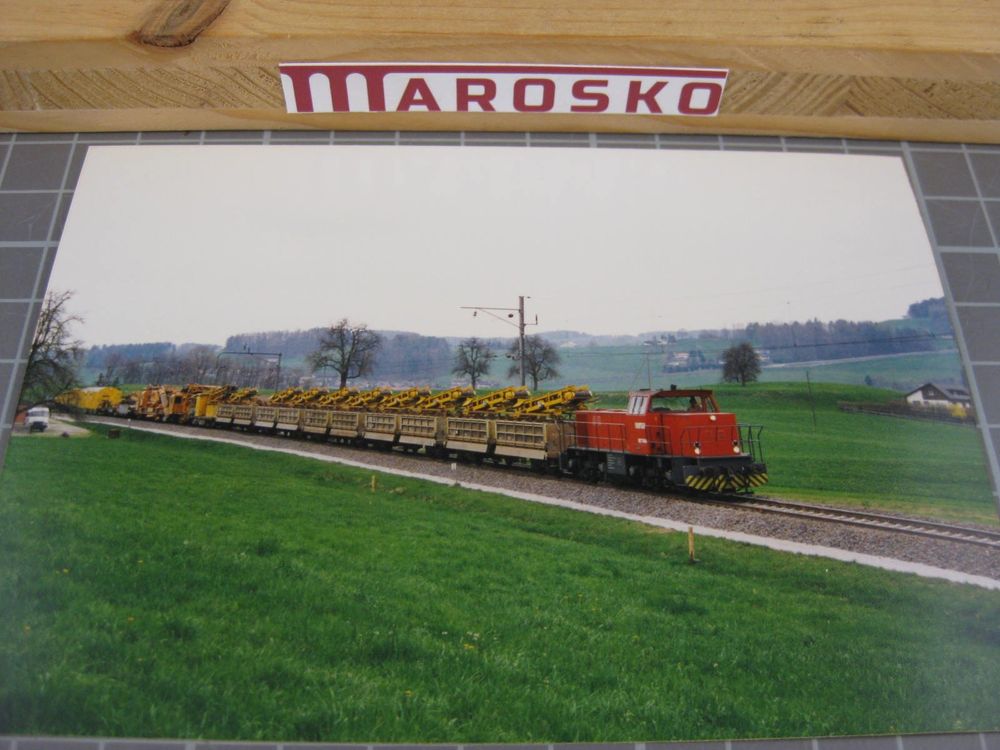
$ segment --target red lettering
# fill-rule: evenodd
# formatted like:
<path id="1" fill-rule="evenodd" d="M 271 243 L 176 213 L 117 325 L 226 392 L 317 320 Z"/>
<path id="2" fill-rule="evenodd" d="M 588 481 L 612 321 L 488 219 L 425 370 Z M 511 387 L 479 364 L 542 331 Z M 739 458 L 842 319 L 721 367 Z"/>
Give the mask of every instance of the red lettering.
<path id="1" fill-rule="evenodd" d="M 553 108 L 555 96 L 555 83 L 550 79 L 535 78 L 537 79 L 520 79 L 515 82 L 513 93 L 513 106 L 519 112 L 548 112 Z M 526 91 L 529 86 L 541 87 L 541 102 L 537 104 L 528 104 L 526 100 Z"/>
<path id="2" fill-rule="evenodd" d="M 440 111 L 440 107 L 433 95 L 429 86 L 425 80 L 421 78 L 411 78 L 408 82 L 397 107 L 397 112 L 410 111 L 411 107 L 416 106 L 424 107 L 429 111 Z"/>
<path id="3" fill-rule="evenodd" d="M 653 114 L 661 114 L 662 110 L 655 98 L 667 85 L 667 81 L 660 81 L 652 84 L 649 89 L 645 92 L 641 90 L 642 85 L 642 81 L 631 81 L 629 87 L 626 108 L 626 113 L 637 113 L 640 101 L 645 104 L 649 112 Z"/>
<path id="4" fill-rule="evenodd" d="M 473 103 L 477 104 L 482 112 L 491 112 L 495 111 L 492 101 L 496 95 L 496 82 L 490 79 L 471 79 L 457 78 L 456 83 L 456 111 L 469 111 L 469 105 Z M 470 90 L 474 85 L 483 89 L 478 93 L 474 93 Z"/>
<path id="5" fill-rule="evenodd" d="M 343 112 L 350 111 L 346 83 L 346 73 L 338 71 L 332 71 L 321 66 L 286 66 L 281 69 L 281 74 L 287 76 L 291 82 L 296 112 L 305 113 L 314 112 L 315 105 L 312 96 L 311 80 L 314 75 L 322 75 L 330 89 L 333 112 Z"/>
<path id="6" fill-rule="evenodd" d="M 588 91 L 587 87 L 605 87 L 609 84 L 607 80 L 579 80 L 573 83 L 572 92 L 573 97 L 578 100 L 594 102 L 590 104 L 575 104 L 570 107 L 571 112 L 605 112 L 608 108 L 610 101 L 606 93 Z"/>
<path id="7" fill-rule="evenodd" d="M 678 110 L 683 115 L 710 115 L 717 113 L 722 94 L 722 88 L 719 84 L 712 82 L 689 82 L 682 88 L 679 99 Z M 707 103 L 702 107 L 692 107 L 691 100 L 694 92 L 699 90 L 708 91 Z"/>

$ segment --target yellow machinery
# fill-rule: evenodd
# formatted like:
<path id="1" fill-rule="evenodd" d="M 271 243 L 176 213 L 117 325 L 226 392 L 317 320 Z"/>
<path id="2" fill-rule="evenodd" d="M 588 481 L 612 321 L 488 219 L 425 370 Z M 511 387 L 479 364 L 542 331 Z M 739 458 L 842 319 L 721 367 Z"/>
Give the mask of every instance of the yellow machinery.
<path id="1" fill-rule="evenodd" d="M 123 394 L 120 389 L 113 387 L 104 387 L 97 386 L 93 387 L 80 388 L 67 391 L 55 397 L 55 401 L 61 405 L 89 412 L 99 412 L 112 411 L 123 401 Z"/>
<path id="2" fill-rule="evenodd" d="M 587 386 L 579 386 L 571 385 L 556 391 L 542 394 L 524 399 L 514 404 L 509 411 L 511 416 L 516 417 L 540 416 L 557 418 L 585 407 L 585 403 L 593 398 L 593 394 Z"/>
<path id="3" fill-rule="evenodd" d="M 257 388 L 241 388 L 234 391 L 223 399 L 224 403 L 235 404 L 242 404 L 250 402 L 253 400 L 257 393 Z"/>
<path id="4" fill-rule="evenodd" d="M 293 400 L 302 395 L 301 389 L 294 387 L 290 387 L 276 392 L 269 397 L 268 402 L 271 405 L 279 405 L 290 404 Z"/>
<path id="5" fill-rule="evenodd" d="M 345 387 L 326 394 L 318 398 L 313 405 L 314 407 L 327 408 L 337 407 L 358 394 L 357 389 Z"/>
<path id="6" fill-rule="evenodd" d="M 223 402 L 236 391 L 236 387 L 227 385 L 225 386 L 215 386 L 209 387 L 195 396 L 193 418 L 214 418 L 216 413 L 217 405 Z"/>
<path id="7" fill-rule="evenodd" d="M 475 396 L 474 390 L 466 385 L 449 389 L 445 391 L 430 394 L 412 405 L 412 410 L 420 412 L 448 411 L 460 406 L 467 401 Z"/>
<path id="8" fill-rule="evenodd" d="M 503 412 L 515 404 L 529 397 L 531 393 L 526 388 L 512 386 L 469 399 L 462 404 L 462 412 L 466 414 L 484 414 L 498 412 Z"/>
<path id="9" fill-rule="evenodd" d="M 299 393 L 287 401 L 287 406 L 301 406 L 312 405 L 329 392 L 324 388 L 313 388 Z"/>
<path id="10" fill-rule="evenodd" d="M 378 408 L 381 410 L 394 410 L 409 409 L 413 407 L 421 400 L 431 395 L 430 389 L 424 388 L 411 388 L 406 390 L 390 394 L 378 402 Z"/>
<path id="11" fill-rule="evenodd" d="M 338 409 L 349 410 L 363 410 L 374 406 L 391 393 L 387 390 L 377 387 L 368 391 L 359 392 L 355 394 L 342 403 L 337 404 Z"/>

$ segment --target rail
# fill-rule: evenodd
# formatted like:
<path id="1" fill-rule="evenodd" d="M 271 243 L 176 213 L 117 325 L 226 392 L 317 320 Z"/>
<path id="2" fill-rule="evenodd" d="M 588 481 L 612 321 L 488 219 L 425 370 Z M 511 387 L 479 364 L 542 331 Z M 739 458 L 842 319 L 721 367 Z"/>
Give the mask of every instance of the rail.
<path id="1" fill-rule="evenodd" d="M 697 502 L 722 506 L 837 523 L 876 530 L 915 535 L 946 541 L 978 545 L 1000 550 L 1000 531 L 968 527 L 929 520 L 910 518 L 888 514 L 813 505 L 754 496 L 750 498 L 739 496 L 728 497 L 698 497 Z"/>

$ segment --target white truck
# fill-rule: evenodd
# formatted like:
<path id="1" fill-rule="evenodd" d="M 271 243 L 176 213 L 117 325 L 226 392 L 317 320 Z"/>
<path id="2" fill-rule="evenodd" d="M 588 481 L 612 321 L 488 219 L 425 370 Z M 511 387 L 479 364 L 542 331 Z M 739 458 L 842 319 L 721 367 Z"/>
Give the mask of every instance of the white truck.
<path id="1" fill-rule="evenodd" d="M 37 406 L 29 409 L 25 416 L 25 426 L 32 432 L 36 432 L 45 431 L 49 426 L 50 411 L 48 407 Z"/>

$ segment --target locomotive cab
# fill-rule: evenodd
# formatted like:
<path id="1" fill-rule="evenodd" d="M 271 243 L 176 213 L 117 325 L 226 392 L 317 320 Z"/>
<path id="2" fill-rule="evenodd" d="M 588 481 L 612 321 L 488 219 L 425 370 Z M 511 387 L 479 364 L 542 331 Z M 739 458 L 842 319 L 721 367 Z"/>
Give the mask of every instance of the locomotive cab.
<path id="1" fill-rule="evenodd" d="M 720 492 L 749 490 L 766 482 L 766 466 L 758 458 L 760 429 L 738 424 L 734 414 L 720 411 L 712 391 L 705 389 L 672 389 L 666 390 L 641 390 L 631 392 L 625 410 L 591 410 L 578 412 L 576 416 L 576 443 L 578 464 L 571 468 L 595 478 L 623 478 L 646 486 L 675 485 Z"/>

